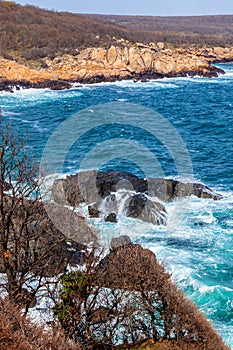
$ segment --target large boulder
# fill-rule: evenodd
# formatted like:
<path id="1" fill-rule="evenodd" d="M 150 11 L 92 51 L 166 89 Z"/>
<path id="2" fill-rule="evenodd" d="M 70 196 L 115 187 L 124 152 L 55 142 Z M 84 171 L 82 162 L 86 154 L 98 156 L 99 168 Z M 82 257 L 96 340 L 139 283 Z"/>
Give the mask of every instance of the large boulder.
<path id="1" fill-rule="evenodd" d="M 126 215 L 127 217 L 138 218 L 142 220 L 147 222 L 152 223 L 155 225 L 166 225 L 166 211 L 165 207 L 161 204 L 150 199 L 145 195 L 145 194 L 141 193 L 140 194 L 136 194 L 129 198 L 129 199 L 126 203 Z"/>
<path id="2" fill-rule="evenodd" d="M 117 248 L 126 246 L 131 245 L 133 244 L 129 236 L 125 235 L 121 235 L 123 236 L 117 237 L 112 238 L 110 245 L 110 248 L 113 249 L 117 249 Z"/>

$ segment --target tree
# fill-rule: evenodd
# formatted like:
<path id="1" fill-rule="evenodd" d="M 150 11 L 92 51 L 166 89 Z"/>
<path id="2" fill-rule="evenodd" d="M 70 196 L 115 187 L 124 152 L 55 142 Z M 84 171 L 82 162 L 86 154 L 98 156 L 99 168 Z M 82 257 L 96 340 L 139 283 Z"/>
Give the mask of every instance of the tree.
<path id="1" fill-rule="evenodd" d="M 82 270 L 64 274 L 60 277 L 60 281 L 62 288 L 60 295 L 60 299 L 56 304 L 53 310 L 67 336 L 88 348 L 103 349 L 110 349 L 115 345 L 124 339 L 133 338 L 136 342 L 139 337 L 132 335 L 136 330 L 138 325 L 135 319 L 133 325 L 130 317 L 138 311 L 133 297 L 131 300 L 132 295 L 129 291 L 113 288 L 106 288 L 100 279 L 97 284 L 94 275 L 102 257 L 103 251 L 96 249 L 92 249 L 86 252 L 86 260 L 85 269 Z"/>
<path id="2" fill-rule="evenodd" d="M 43 198 L 41 191 L 41 180 L 38 176 L 38 168 L 36 164 L 31 162 L 26 152 L 25 146 L 25 142 L 19 143 L 11 128 L 1 125 L 0 130 L 0 249 L 0 270 L 6 274 L 6 282 L 2 285 L 7 291 L 11 300 L 13 300 L 26 306 L 26 310 L 35 303 L 35 297 L 38 291 L 44 283 L 44 276 L 52 276 L 65 271 L 68 264 L 72 259 L 75 264 L 80 260 L 80 252 L 81 246 L 74 242 L 57 229 L 48 215 L 44 207 Z M 71 232 L 74 219 L 77 227 L 87 231 L 89 229 L 82 220 L 80 224 L 79 217 L 74 213 L 54 205 L 52 206 L 53 214 L 63 220 L 67 230 Z M 63 216 L 68 211 L 69 215 Z"/>

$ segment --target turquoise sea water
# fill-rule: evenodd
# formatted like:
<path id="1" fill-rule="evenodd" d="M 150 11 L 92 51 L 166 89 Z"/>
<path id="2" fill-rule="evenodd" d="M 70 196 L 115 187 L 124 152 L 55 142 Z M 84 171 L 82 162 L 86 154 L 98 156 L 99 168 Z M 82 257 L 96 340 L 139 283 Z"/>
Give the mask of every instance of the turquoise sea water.
<path id="1" fill-rule="evenodd" d="M 55 147 L 53 160 L 57 158 L 55 153 L 67 143 L 72 145 L 64 157 L 63 173 L 75 173 L 88 164 L 96 165 L 101 169 L 113 168 L 126 170 L 139 175 L 162 176 L 179 178 L 187 173 L 180 171 L 180 162 L 187 150 L 192 164 L 193 178 L 204 183 L 223 195 L 222 201 L 203 200 L 192 197 L 187 200 L 179 200 L 179 206 L 185 207 L 185 211 L 178 223 L 170 230 L 164 227 L 156 227 L 136 220 L 123 218 L 117 224 L 97 222 L 102 240 L 108 242 L 115 234 L 128 234 L 136 242 L 150 248 L 172 273 L 174 280 L 203 311 L 212 322 L 225 341 L 233 347 L 233 156 L 233 64 L 220 65 L 226 71 L 226 75 L 211 79 L 201 78 L 181 78 L 152 81 L 144 83 L 124 82 L 73 87 L 71 90 L 58 91 L 42 90 L 21 90 L 14 93 L 0 93 L 0 104 L 3 120 L 9 120 L 21 138 L 27 135 L 27 146 L 31 153 L 39 162 L 47 142 L 62 123 L 69 120 L 73 114 L 78 112 L 77 118 L 70 125 L 68 129 L 63 128 L 63 141 Z M 162 119 L 168 122 L 160 136 L 157 118 L 155 112 L 159 113 Z M 177 201 L 166 206 L 170 217 L 177 206 Z M 72 141 L 74 130 L 80 137 Z M 101 125 L 96 125 L 95 120 L 101 116 Z M 173 145 L 176 152 L 172 153 L 169 145 Z"/>

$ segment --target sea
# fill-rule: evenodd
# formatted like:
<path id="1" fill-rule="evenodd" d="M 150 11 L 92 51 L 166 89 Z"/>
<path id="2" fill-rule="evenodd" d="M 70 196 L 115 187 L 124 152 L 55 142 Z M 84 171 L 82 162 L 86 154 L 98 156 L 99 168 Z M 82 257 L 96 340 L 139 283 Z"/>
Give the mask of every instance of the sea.
<path id="1" fill-rule="evenodd" d="M 124 234 L 128 235 L 132 241 L 152 250 L 171 274 L 172 278 L 191 300 L 195 302 L 208 318 L 226 343 L 233 347 L 233 158 L 233 64 L 218 64 L 227 73 L 216 78 L 189 77 L 154 80 L 143 82 L 127 81 L 86 85 L 74 84 L 71 89 L 56 91 L 41 89 L 15 90 L 14 93 L 0 92 L 0 105 L 2 121 L 10 123 L 14 134 L 21 140 L 25 138 L 27 151 L 45 170 L 45 178 L 49 186 L 55 178 L 69 174 L 74 174 L 83 170 L 122 170 L 130 172 L 141 177 L 159 177 L 179 179 L 185 182 L 201 182 L 224 197 L 220 200 L 202 199 L 193 196 L 186 198 L 177 199 L 165 205 L 168 215 L 167 226 L 158 226 L 135 219 L 126 218 L 122 211 L 116 223 L 106 223 L 101 219 L 90 219 L 90 224 L 98 228 L 101 244 L 108 246 L 112 238 Z M 119 184 L 118 200 L 121 201 L 123 197 Z M 84 207 L 79 211 L 86 212 Z"/>

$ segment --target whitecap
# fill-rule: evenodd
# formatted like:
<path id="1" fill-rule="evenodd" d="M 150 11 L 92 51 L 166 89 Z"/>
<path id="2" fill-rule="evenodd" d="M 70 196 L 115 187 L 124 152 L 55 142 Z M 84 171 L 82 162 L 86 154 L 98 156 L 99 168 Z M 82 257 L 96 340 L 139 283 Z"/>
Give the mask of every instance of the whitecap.
<path id="1" fill-rule="evenodd" d="M 199 291 L 201 294 L 212 293 L 212 292 L 217 290 L 218 291 L 225 290 L 223 291 L 229 292 L 233 292 L 233 288 L 232 290 L 231 288 L 220 285 L 215 285 L 213 286 L 205 286 L 199 287 Z"/>
<path id="2" fill-rule="evenodd" d="M 12 111 L 8 111 L 0 110 L 0 112 L 2 115 L 3 116 L 10 116 L 17 115 L 21 115 L 21 113 L 16 112 Z M 10 118 L 13 119 L 18 119 L 16 118 Z"/>

